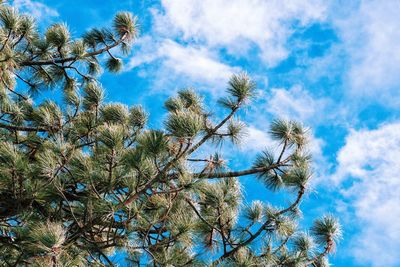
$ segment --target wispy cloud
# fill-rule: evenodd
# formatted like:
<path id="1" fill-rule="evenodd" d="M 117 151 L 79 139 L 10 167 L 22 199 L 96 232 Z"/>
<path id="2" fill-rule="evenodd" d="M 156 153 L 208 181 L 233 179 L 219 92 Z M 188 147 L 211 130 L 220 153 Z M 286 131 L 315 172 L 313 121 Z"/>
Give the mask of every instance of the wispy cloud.
<path id="1" fill-rule="evenodd" d="M 297 1 L 225 0 L 181 0 L 179 1 L 162 1 L 163 9 L 155 12 L 155 24 L 158 32 L 170 36 L 179 36 L 185 40 L 205 43 L 211 47 L 223 47 L 236 56 L 245 55 L 250 47 L 256 46 L 260 51 L 260 58 L 269 65 L 273 66 L 288 56 L 290 50 L 286 45 L 287 40 L 294 30 L 294 25 L 306 25 L 316 21 L 325 20 L 326 2 L 317 0 Z"/>
<path id="2" fill-rule="evenodd" d="M 397 222 L 400 217 L 400 181 L 399 177 L 400 169 L 399 159 L 400 155 L 400 122 L 384 125 L 374 130 L 354 130 L 347 136 L 345 146 L 340 150 L 337 158 L 338 164 L 336 172 L 333 176 L 334 182 L 343 184 L 342 196 L 347 204 L 345 209 L 350 212 L 351 221 L 345 222 L 357 227 L 357 233 L 350 241 L 349 248 L 355 259 L 360 263 L 376 266 L 398 266 L 399 260 L 398 250 L 400 246 L 400 226 Z M 348 185 L 349 178 L 352 178 L 352 184 Z"/>
<path id="3" fill-rule="evenodd" d="M 165 41 L 160 48 L 160 52 L 166 60 L 164 62 L 165 65 L 174 70 L 177 75 L 183 74 L 195 79 L 204 79 L 204 82 L 213 84 L 221 82 L 225 83 L 232 74 L 232 73 L 239 72 L 240 68 L 231 67 L 220 62 L 210 51 L 203 47 L 190 47 L 184 46 L 172 41 Z"/>
<path id="4" fill-rule="evenodd" d="M 155 71 L 158 80 L 165 81 L 166 78 L 172 80 L 178 79 L 185 80 L 187 85 L 200 83 L 199 89 L 205 88 L 215 96 L 220 95 L 219 91 L 224 87 L 229 78 L 233 73 L 237 73 L 242 70 L 238 67 L 233 67 L 223 63 L 219 60 L 218 56 L 213 53 L 205 47 L 199 46 L 185 46 L 169 39 L 164 39 L 155 44 L 148 44 L 154 40 L 147 36 L 139 41 L 140 47 L 139 51 L 131 59 L 127 66 L 127 70 L 137 67 L 140 65 L 158 62 L 160 66 Z M 150 46 L 153 52 L 148 51 Z M 154 69 L 151 74 L 154 75 Z"/>
<path id="5" fill-rule="evenodd" d="M 350 5 L 355 8 L 346 11 L 343 17 L 335 17 L 333 22 L 338 28 L 340 36 L 343 41 L 343 49 L 346 51 L 349 58 L 349 71 L 347 74 L 347 83 L 350 90 L 347 91 L 351 96 L 374 102 L 378 101 L 394 107 L 400 106 L 400 94 L 397 93 L 400 87 L 400 80 L 399 76 L 400 68 L 400 55 L 398 52 L 400 49 L 400 30 L 400 22 L 398 14 L 400 13 L 400 3 L 395 0 L 380 1 L 376 0 L 369 1 L 361 1 L 359 5 Z"/>
<path id="6" fill-rule="evenodd" d="M 249 125 L 246 130 L 247 134 L 243 144 L 242 143 L 241 149 L 244 151 L 258 152 L 266 149 L 273 148 L 273 145 L 277 143 L 271 139 L 268 133 L 268 129 L 264 129 L 262 130 L 258 128 L 257 128 L 253 125 Z"/>
<path id="7" fill-rule="evenodd" d="M 196 86 L 201 90 L 205 90 L 217 95 L 225 85 L 230 75 L 239 72 L 242 68 L 235 64 L 250 54 L 264 65 L 274 66 L 287 58 L 290 53 L 291 49 L 287 44 L 288 38 L 298 29 L 326 19 L 326 2 L 317 0 L 296 1 L 226 0 L 180 0 L 178 1 L 163 1 L 158 5 L 152 7 L 153 22 L 148 33 L 138 40 L 133 54 L 126 67 L 126 71 L 138 68 L 140 73 L 165 86 L 169 84 L 176 84 L 177 79 Z"/>
<path id="8" fill-rule="evenodd" d="M 331 104 L 329 99 L 323 98 L 319 99 L 314 97 L 300 85 L 295 85 L 288 89 L 280 88 L 275 88 L 271 89 L 271 93 L 265 104 L 265 109 L 276 117 L 280 117 L 293 119 L 301 121 L 305 123 L 311 123 L 314 125 L 324 116 L 328 113 L 327 111 L 330 107 Z"/>

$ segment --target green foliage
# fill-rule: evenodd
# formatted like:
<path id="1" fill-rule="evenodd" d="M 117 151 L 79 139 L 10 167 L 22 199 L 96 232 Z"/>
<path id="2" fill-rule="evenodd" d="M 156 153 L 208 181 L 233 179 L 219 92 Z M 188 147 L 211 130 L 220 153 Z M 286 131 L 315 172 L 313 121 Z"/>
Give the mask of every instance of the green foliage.
<path id="1" fill-rule="evenodd" d="M 230 96 L 220 99 L 219 102 L 223 107 L 233 110 L 236 110 L 239 106 L 244 104 L 254 98 L 256 94 L 256 85 L 245 72 L 237 75 L 233 75 L 229 81 L 227 91 Z"/>
<path id="2" fill-rule="evenodd" d="M 333 251 L 341 235 L 341 229 L 336 219 L 329 215 L 315 221 L 309 235 L 299 228 L 301 198 L 307 194 L 311 177 L 311 157 L 307 152 L 307 129 L 297 122 L 286 120 L 276 120 L 271 123 L 270 135 L 276 142 L 277 152 L 265 150 L 256 157 L 252 165 L 242 170 L 229 169 L 238 166 L 240 149 L 230 156 L 231 162 L 224 160 L 222 154 L 224 141 L 229 139 L 234 147 L 246 139 L 245 124 L 240 120 L 239 111 L 256 96 L 256 85 L 247 74 L 233 75 L 228 84 L 226 97 L 218 102 L 227 109 L 222 119 L 212 103 L 204 103 L 202 97 L 193 89 L 183 89 L 165 101 L 166 115 L 151 126 L 147 125 L 148 115 L 140 105 L 129 107 L 119 103 L 108 103 L 104 91 L 95 76 L 103 70 L 117 73 L 122 67 L 122 60 L 112 55 L 115 48 L 127 54 L 138 32 L 137 18 L 129 13 L 123 12 L 116 15 L 111 27 L 90 29 L 81 39 L 71 35 L 66 24 L 57 23 L 40 32 L 29 15 L 21 14 L 7 4 L 0 4 L 0 252 L 0 266 L 113 266 L 113 253 L 125 252 L 134 267 L 146 264 L 157 266 L 327 266 L 327 255 Z M 265 185 L 268 197 L 247 204 L 244 196 L 252 194 L 242 187 L 240 177 L 248 175 L 258 177 L 260 188 Z M 45 89 L 58 90 L 63 100 L 42 100 L 41 94 Z M 290 203 L 270 203 L 269 194 L 285 193 L 284 199 L 291 199 Z M 218 153 L 213 151 L 216 142 L 218 146 Z M 154 125 L 162 125 L 158 130 Z"/>
<path id="3" fill-rule="evenodd" d="M 112 149 L 121 149 L 123 146 L 123 141 L 125 134 L 124 130 L 121 126 L 117 125 L 109 125 L 99 128 L 99 132 L 98 141 L 105 145 L 107 148 Z"/>
<path id="4" fill-rule="evenodd" d="M 137 17 L 133 16 L 132 15 L 131 13 L 127 12 L 119 12 L 115 17 L 113 23 L 114 30 L 122 37 L 125 34 L 127 34 L 128 38 L 131 39 L 135 38 L 138 32 L 137 31 L 138 26 L 137 21 Z"/>
<path id="5" fill-rule="evenodd" d="M 141 106 L 135 106 L 131 108 L 129 112 L 129 122 L 132 126 L 141 128 L 144 127 L 147 121 L 148 114 L 145 112 Z"/>
<path id="6" fill-rule="evenodd" d="M 127 121 L 129 116 L 128 110 L 127 106 L 118 103 L 116 104 L 108 104 L 102 107 L 100 111 L 101 113 L 102 118 L 106 123 L 111 124 L 126 124 Z"/>
<path id="7" fill-rule="evenodd" d="M 203 129 L 204 125 L 204 121 L 202 116 L 190 111 L 176 111 L 178 112 L 171 113 L 168 118 L 165 124 L 166 130 L 174 136 L 180 138 L 192 138 L 196 136 Z"/>
<path id="8" fill-rule="evenodd" d="M 253 201 L 252 204 L 245 209 L 245 213 L 244 217 L 250 221 L 253 222 L 259 222 L 263 217 L 263 213 L 264 207 L 262 202 L 260 201 Z"/>
<path id="9" fill-rule="evenodd" d="M 112 57 L 111 57 L 107 60 L 106 64 L 107 68 L 110 72 L 114 72 L 114 73 L 118 72 L 122 69 L 123 65 L 122 60 L 118 58 Z"/>
<path id="10" fill-rule="evenodd" d="M 58 249 L 61 248 L 66 239 L 65 232 L 62 225 L 55 223 L 50 222 L 46 223 L 40 223 L 33 226 L 29 231 L 28 235 L 32 241 L 34 249 L 39 253 L 44 252 L 49 254 Z"/>
<path id="11" fill-rule="evenodd" d="M 165 103 L 165 108 L 170 112 L 184 111 L 184 110 L 193 112 L 194 113 L 198 114 L 202 114 L 203 110 L 203 99 L 199 96 L 191 89 L 183 89 L 178 92 L 178 96 L 176 97 L 169 98 Z"/>
<path id="12" fill-rule="evenodd" d="M 274 156 L 272 152 L 268 150 L 266 150 L 257 156 L 253 166 L 256 168 L 263 168 L 271 166 L 273 163 L 274 165 L 275 160 Z"/>
<path id="13" fill-rule="evenodd" d="M 197 112 L 198 113 L 202 111 L 203 102 L 202 98 L 198 95 L 197 95 L 193 89 L 185 89 L 178 92 L 178 96 L 182 103 L 184 108 L 192 110 L 193 112 Z"/>
<path id="14" fill-rule="evenodd" d="M 290 121 L 285 120 L 281 120 L 277 119 L 279 120 L 275 120 L 271 123 L 270 132 L 271 136 L 276 140 L 281 141 L 287 140 L 291 137 L 292 131 L 292 125 Z"/>
<path id="15" fill-rule="evenodd" d="M 300 188 L 305 188 L 309 181 L 311 177 L 311 173 L 309 169 L 305 167 L 296 167 L 294 168 L 284 176 L 284 179 L 285 185 Z"/>
<path id="16" fill-rule="evenodd" d="M 83 103 L 83 107 L 88 110 L 90 110 L 94 108 L 98 108 L 100 104 L 103 100 L 104 98 L 104 93 L 102 88 L 95 82 L 88 82 L 84 88 Z"/>
<path id="17" fill-rule="evenodd" d="M 268 188 L 273 191 L 276 191 L 280 189 L 284 186 L 284 182 L 282 178 L 282 174 L 278 170 L 268 168 L 271 166 L 275 163 L 275 158 L 272 152 L 267 150 L 259 154 L 256 159 L 254 164 L 254 168 L 265 168 L 266 170 L 258 173 L 258 178 L 262 181 L 263 181 L 267 188 Z"/>
<path id="18" fill-rule="evenodd" d="M 302 255 L 307 256 L 312 255 L 313 251 L 314 253 L 315 244 L 313 239 L 312 238 L 312 237 L 305 233 L 300 233 L 299 235 L 294 238 L 293 243 L 295 250 L 299 251 Z"/>
<path id="19" fill-rule="evenodd" d="M 339 224 L 337 219 L 331 215 L 327 215 L 319 219 L 315 220 L 313 227 L 311 228 L 311 232 L 315 238 L 316 242 L 319 244 L 327 244 L 332 247 L 330 249 L 334 248 L 336 242 L 341 238 L 342 234 L 342 232 L 340 224 Z"/>
<path id="20" fill-rule="evenodd" d="M 256 85 L 250 78 L 246 73 L 244 73 L 237 75 L 233 75 L 229 82 L 228 92 L 240 102 L 245 101 L 255 96 L 255 93 Z"/>
<path id="21" fill-rule="evenodd" d="M 151 130 L 153 131 L 148 131 L 144 133 L 140 136 L 138 140 L 138 144 L 142 150 L 143 151 L 154 157 L 166 151 L 168 147 L 168 141 L 166 137 L 163 132 L 159 131 Z"/>
<path id="22" fill-rule="evenodd" d="M 20 24 L 20 16 L 18 12 L 12 7 L 2 5 L 0 11 L 0 20 L 5 30 L 10 30 L 15 31 L 19 28 Z"/>
<path id="23" fill-rule="evenodd" d="M 46 37 L 46 41 L 51 45 L 53 45 L 58 48 L 65 46 L 69 41 L 70 39 L 70 34 L 68 29 L 66 25 L 64 24 L 55 24 L 53 25 L 47 29 L 47 31 L 45 35 Z"/>
<path id="24" fill-rule="evenodd" d="M 71 44 L 71 53 L 73 56 L 81 59 L 82 57 L 83 59 L 86 52 L 86 44 L 81 40 L 77 40 Z"/>
<path id="25" fill-rule="evenodd" d="M 290 146 L 295 145 L 300 148 L 307 144 L 307 130 L 301 124 L 294 121 L 280 119 L 273 121 L 270 128 L 270 133 L 272 138 L 283 143 L 288 143 L 286 144 Z"/>
<path id="26" fill-rule="evenodd" d="M 184 108 L 184 104 L 182 102 L 180 98 L 169 98 L 164 104 L 166 109 L 171 112 L 176 112 L 182 110 Z"/>
<path id="27" fill-rule="evenodd" d="M 237 145 L 238 144 L 242 141 L 246 134 L 245 128 L 246 126 L 244 123 L 238 120 L 231 120 L 228 122 L 227 129 L 227 134 L 230 138 L 231 142 Z"/>

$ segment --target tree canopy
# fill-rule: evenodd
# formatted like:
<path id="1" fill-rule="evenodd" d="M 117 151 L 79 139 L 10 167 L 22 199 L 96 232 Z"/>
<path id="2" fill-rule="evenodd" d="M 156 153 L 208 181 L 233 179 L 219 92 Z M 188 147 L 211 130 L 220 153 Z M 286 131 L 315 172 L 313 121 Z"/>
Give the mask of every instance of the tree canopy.
<path id="1" fill-rule="evenodd" d="M 301 123 L 279 119 L 272 121 L 269 127 L 270 136 L 279 147 L 278 151 L 260 151 L 253 164 L 244 169 L 232 170 L 221 154 L 212 152 L 212 147 L 224 145 L 225 141 L 237 144 L 246 139 L 245 125 L 239 118 L 238 111 L 250 103 L 256 95 L 256 85 L 246 73 L 236 74 L 228 81 L 226 96 L 217 103 L 226 115 L 220 119 L 194 90 L 184 89 L 165 101 L 166 119 L 159 118 L 160 129 L 149 128 L 146 124 L 148 115 L 142 107 L 106 102 L 102 86 L 95 76 L 102 71 L 119 72 L 123 61 L 114 54 L 127 55 L 138 33 L 137 18 L 128 12 L 117 13 L 110 28 L 91 29 L 80 38 L 74 38 L 64 22 L 51 25 L 41 33 L 32 18 L 5 4 L 0 4 L 0 265 L 5 266 L 113 266 L 113 252 L 127 258 L 131 265 L 178 266 L 327 266 L 327 255 L 335 250 L 335 245 L 341 234 L 340 224 L 333 216 L 327 215 L 317 218 L 309 231 L 302 230 L 300 205 L 312 179 L 311 157 L 307 151 L 308 130 Z M 290 197 L 292 203 L 271 203 L 265 198 L 249 203 L 244 197 L 239 177 L 251 175 L 272 192 Z M 39 97 L 47 90 L 58 90 L 63 100 Z"/>

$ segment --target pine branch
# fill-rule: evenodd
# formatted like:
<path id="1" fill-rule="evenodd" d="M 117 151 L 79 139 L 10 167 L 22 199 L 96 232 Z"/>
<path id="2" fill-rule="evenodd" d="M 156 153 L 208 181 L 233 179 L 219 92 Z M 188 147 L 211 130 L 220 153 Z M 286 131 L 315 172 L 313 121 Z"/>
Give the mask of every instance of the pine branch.
<path id="1" fill-rule="evenodd" d="M 322 258 L 328 255 L 329 253 L 332 249 L 333 245 L 333 241 L 331 240 L 327 242 L 327 244 L 322 252 L 314 257 L 315 258 L 310 259 L 306 264 L 308 267 L 308 265 L 312 265 L 315 266 L 316 262 Z"/>
<path id="2" fill-rule="evenodd" d="M 279 163 L 264 167 L 252 168 L 240 171 L 235 171 L 216 173 L 196 173 L 192 174 L 194 178 L 205 179 L 211 179 L 226 178 L 237 177 L 267 172 L 267 171 L 275 169 L 282 166 L 288 166 L 286 163 L 291 159 L 289 158 Z"/>
<path id="3" fill-rule="evenodd" d="M 216 266 L 221 263 L 224 259 L 228 258 L 234 254 L 242 247 L 244 247 L 248 245 L 261 235 L 262 232 L 267 229 L 267 227 L 274 221 L 270 219 L 268 219 L 258 230 L 247 239 L 243 242 L 238 245 L 233 249 L 228 252 L 224 253 L 220 258 L 213 262 L 213 266 Z M 288 207 L 276 213 L 275 212 L 275 216 L 278 216 L 286 213 L 290 211 L 291 211 L 298 206 L 305 192 L 305 188 L 300 188 L 296 200 Z"/>
<path id="4" fill-rule="evenodd" d="M 28 61 L 23 61 L 19 63 L 19 66 L 39 66 L 56 64 L 69 62 L 79 60 L 79 57 L 75 56 L 74 57 L 58 58 L 51 60 Z M 108 51 L 113 48 L 121 44 L 127 37 L 127 33 L 125 33 L 122 37 L 113 44 L 105 47 L 101 49 L 90 52 L 85 54 L 84 57 L 87 58 L 96 56 Z"/>
<path id="5" fill-rule="evenodd" d="M 55 127 L 46 128 L 44 127 L 35 127 L 25 126 L 21 126 L 6 124 L 0 122 L 0 128 L 1 128 L 13 131 L 17 131 L 36 132 L 48 132 L 52 130 L 59 130 Z"/>
<path id="6" fill-rule="evenodd" d="M 213 128 L 197 143 L 190 148 L 186 153 L 188 155 L 192 154 L 195 150 L 196 150 L 202 145 L 216 133 L 229 119 L 233 117 L 233 116 L 239 108 L 241 103 L 239 101 L 236 105 L 228 115 L 217 125 Z"/>
<path id="7" fill-rule="evenodd" d="M 2 45 L 1 49 L 0 47 L 0 52 L 2 52 L 6 46 L 7 42 L 9 41 L 12 31 L 13 30 L 9 29 L 6 39 Z"/>

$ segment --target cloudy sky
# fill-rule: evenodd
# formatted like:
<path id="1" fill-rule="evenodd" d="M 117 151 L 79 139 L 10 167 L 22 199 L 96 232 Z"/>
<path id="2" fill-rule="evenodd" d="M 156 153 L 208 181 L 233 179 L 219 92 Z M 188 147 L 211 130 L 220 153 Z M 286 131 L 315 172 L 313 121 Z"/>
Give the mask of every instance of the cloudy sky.
<path id="1" fill-rule="evenodd" d="M 400 1 L 286 0 L 126 0 L 120 1 L 80 0 L 14 0 L 14 5 L 36 17 L 42 27 L 56 21 L 66 21 L 75 37 L 94 26 L 106 26 L 118 10 L 132 11 L 139 17 L 141 32 L 131 55 L 125 59 L 125 70 L 119 75 L 103 74 L 101 79 L 110 101 L 121 101 L 127 104 L 142 103 L 151 114 L 150 127 L 159 127 L 163 114 L 162 103 L 170 95 L 183 87 L 194 87 L 207 98 L 210 107 L 224 92 L 230 74 L 246 71 L 256 80 L 259 90 L 257 99 L 242 117 L 248 124 L 248 137 L 239 149 L 233 150 L 228 159 L 232 167 L 251 161 L 258 151 L 271 145 L 267 134 L 269 122 L 275 117 L 286 117 L 301 121 L 312 128 L 310 149 L 314 155 L 316 172 L 313 189 L 304 201 L 304 223 L 324 212 L 330 212 L 339 217 L 344 227 L 344 237 L 331 259 L 333 266 L 400 266 L 400 109 Z M 251 176 L 243 179 L 247 199 L 266 199 L 267 192 L 261 192 Z"/>

